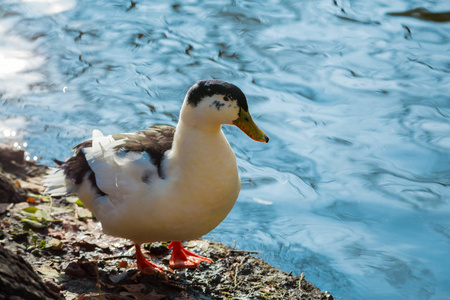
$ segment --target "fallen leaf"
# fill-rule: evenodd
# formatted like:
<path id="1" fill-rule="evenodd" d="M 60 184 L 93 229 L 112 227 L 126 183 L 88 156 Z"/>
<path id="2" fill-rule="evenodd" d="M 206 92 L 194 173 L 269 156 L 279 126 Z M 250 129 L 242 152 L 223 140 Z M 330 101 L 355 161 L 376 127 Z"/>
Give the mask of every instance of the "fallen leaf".
<path id="1" fill-rule="evenodd" d="M 26 199 L 26 202 L 31 203 L 36 203 L 36 199 L 32 197 L 30 197 Z"/>
<path id="2" fill-rule="evenodd" d="M 49 248 L 51 248 L 53 250 L 61 250 L 63 246 L 63 242 L 58 239 L 54 238 L 52 238 L 47 244 Z"/>
<path id="3" fill-rule="evenodd" d="M 67 196 L 65 199 L 66 201 L 70 203 L 75 203 L 78 199 L 79 201 L 79 198 L 75 196 Z"/>
<path id="4" fill-rule="evenodd" d="M 120 286 L 122 287 L 127 291 L 125 292 L 120 292 L 121 297 L 122 296 L 132 297 L 135 299 L 142 300 L 146 299 L 147 300 L 159 300 L 167 297 L 166 296 L 166 295 L 159 294 L 153 290 L 151 293 L 145 294 L 144 295 L 145 285 L 141 284 L 130 284 L 128 285 L 124 285 Z"/>
<path id="5" fill-rule="evenodd" d="M 35 212 L 35 213 L 37 220 L 41 222 L 49 222 L 53 220 L 50 216 L 50 215 L 46 210 L 40 209 Z"/>
<path id="6" fill-rule="evenodd" d="M 83 270 L 78 262 L 70 262 L 69 264 L 64 271 L 68 275 L 80 278 L 86 277 L 86 272 Z"/>
<path id="7" fill-rule="evenodd" d="M 65 270 L 65 273 L 72 276 L 77 277 L 81 277 L 79 278 L 86 277 L 87 275 L 92 276 L 97 276 L 98 272 L 97 265 L 95 262 L 92 262 L 83 257 L 78 260 L 79 261 L 69 263 Z"/>
<path id="8" fill-rule="evenodd" d="M 46 225 L 39 222 L 31 219 L 29 218 L 23 218 L 22 221 L 23 222 L 35 228 L 43 228 L 47 227 Z"/>
<path id="9" fill-rule="evenodd" d="M 192 240 L 194 241 L 189 241 L 186 247 L 189 248 L 193 248 L 197 247 L 201 249 L 203 251 L 207 251 L 209 247 L 209 242 L 206 240 Z"/>
<path id="10" fill-rule="evenodd" d="M 121 261 L 118 263 L 118 267 L 121 268 L 127 268 L 128 266 L 128 265 L 127 261 Z"/>
<path id="11" fill-rule="evenodd" d="M 157 293 L 154 289 L 152 292 L 146 295 L 146 299 L 153 300 L 158 300 L 163 299 L 167 296 L 165 295 Z"/>
<path id="12" fill-rule="evenodd" d="M 115 289 L 117 286 L 114 284 L 115 285 L 107 283 L 103 281 L 100 279 L 99 280 L 99 281 L 101 285 L 110 289 Z"/>
<path id="13" fill-rule="evenodd" d="M 81 207 L 77 207 L 76 214 L 77 212 L 78 219 L 86 219 L 84 218 L 92 219 L 93 217 L 93 215 L 91 211 L 85 208 Z"/>
<path id="14" fill-rule="evenodd" d="M 34 206 L 29 206 L 27 207 L 26 207 L 22 209 L 23 211 L 31 214 L 35 214 L 37 210 L 38 211 L 40 209 Z"/>
<path id="15" fill-rule="evenodd" d="M 74 221 L 68 220 L 64 220 L 62 224 L 63 227 L 66 231 L 71 232 L 77 232 L 79 229 L 79 225 Z"/>
<path id="16" fill-rule="evenodd" d="M 0 214 L 2 214 L 9 210 L 11 204 L 9 203 L 0 203 Z"/>
<path id="17" fill-rule="evenodd" d="M 60 278 L 60 276 L 59 272 L 54 269 L 53 268 L 46 265 L 43 265 L 39 267 L 38 266 L 37 270 L 42 276 L 43 278 L 56 279 Z"/>
<path id="18" fill-rule="evenodd" d="M 52 206 L 51 208 L 52 216 L 59 215 L 70 214 L 72 215 L 73 213 L 73 209 L 70 207 L 62 207 Z M 45 204 L 45 206 L 46 206 L 48 207 L 49 206 Z"/>
<path id="19" fill-rule="evenodd" d="M 139 292 L 146 288 L 144 284 L 131 284 L 129 285 L 122 285 L 120 286 L 126 290 L 126 291 L 131 292 Z"/>
<path id="20" fill-rule="evenodd" d="M 45 278 L 43 280 L 46 286 L 55 293 L 59 294 L 61 291 L 61 290 L 65 288 L 65 284 L 57 284 L 53 279 Z"/>
<path id="21" fill-rule="evenodd" d="M 145 285 L 143 284 L 135 284 L 131 285 L 120 285 L 127 291 L 120 292 L 119 294 L 123 296 L 127 296 L 132 297 L 139 300 L 142 299 L 150 299 L 152 298 L 148 298 L 145 294 L 142 293 L 145 288 Z"/>
<path id="22" fill-rule="evenodd" d="M 32 192 L 33 193 L 39 194 L 44 192 L 45 188 L 43 186 L 33 183 L 21 180 L 22 179 L 18 179 L 19 186 L 24 189 Z"/>
<path id="23" fill-rule="evenodd" d="M 56 238 L 60 240 L 63 239 L 64 235 L 65 235 L 64 232 L 57 230 L 54 229 L 50 227 L 48 230 L 49 232 L 49 236 L 54 237 L 52 238 Z"/>
<path id="24" fill-rule="evenodd" d="M 143 300 L 147 299 L 144 294 L 137 292 L 132 293 L 123 291 L 118 294 L 127 298 L 125 299 L 132 299 Z"/>
<path id="25" fill-rule="evenodd" d="M 77 246 L 85 250 L 86 251 L 94 251 L 97 246 L 96 245 L 96 244 L 88 242 L 84 240 L 81 240 L 76 242 L 72 245 Z"/>

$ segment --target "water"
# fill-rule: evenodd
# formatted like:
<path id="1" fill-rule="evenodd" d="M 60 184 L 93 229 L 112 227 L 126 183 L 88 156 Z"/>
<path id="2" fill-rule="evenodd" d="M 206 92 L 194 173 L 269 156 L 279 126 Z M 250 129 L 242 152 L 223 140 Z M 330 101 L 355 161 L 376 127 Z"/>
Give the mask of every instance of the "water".
<path id="1" fill-rule="evenodd" d="M 69 156 L 71 146 L 90 136 L 93 127 L 108 133 L 136 131 L 152 124 L 176 124 L 181 102 L 187 89 L 197 80 L 212 77 L 230 81 L 241 87 L 248 97 L 253 117 L 272 139 L 268 145 L 253 142 L 235 128 L 223 127 L 237 155 L 243 186 L 238 202 L 228 218 L 207 237 L 244 249 L 261 251 L 260 256 L 275 266 L 298 275 L 303 271 L 311 282 L 341 299 L 449 299 L 450 291 L 450 120 L 450 26 L 448 14 L 435 15 L 419 10 L 397 16 L 388 14 L 423 8 L 436 13 L 450 12 L 449 1 L 409 1 L 403 0 L 355 1 L 178 1 L 152 2 L 47 0 L 43 1 L 0 1 L 0 136 L 2 140 L 26 149 L 30 158 L 49 164 L 52 157 L 63 158 Z"/>

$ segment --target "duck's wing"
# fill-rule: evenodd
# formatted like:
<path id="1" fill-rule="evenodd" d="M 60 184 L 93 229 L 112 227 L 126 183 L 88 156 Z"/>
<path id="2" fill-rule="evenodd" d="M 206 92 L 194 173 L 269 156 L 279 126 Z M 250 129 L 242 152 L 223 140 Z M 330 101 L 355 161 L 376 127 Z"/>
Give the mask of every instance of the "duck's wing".
<path id="1" fill-rule="evenodd" d="M 149 183 L 153 176 L 164 177 L 164 171 L 162 167 L 162 162 L 166 151 L 171 150 L 175 128 L 171 126 L 163 125 L 149 127 L 149 129 L 132 133 L 116 134 L 108 136 L 104 136 L 100 131 L 95 130 L 92 139 L 83 142 L 73 148 L 74 155 L 64 162 L 55 160 L 62 170 L 64 171 L 65 179 L 73 183 L 75 188 L 70 190 L 76 192 L 76 186 L 80 185 L 84 180 L 88 180 L 100 196 L 107 195 L 124 193 L 133 188 L 133 183 L 140 182 Z"/>
<path id="2" fill-rule="evenodd" d="M 173 138 L 175 131 L 175 127 L 166 125 L 160 125 L 148 127 L 149 130 L 138 131 L 138 132 L 131 134 L 118 134 L 112 135 L 114 140 L 123 140 L 123 143 L 115 147 L 116 152 L 123 151 L 127 153 L 132 152 L 143 152 L 147 153 L 151 160 L 152 164 L 157 167 L 159 177 L 164 178 L 164 174 L 162 168 L 161 163 L 166 152 L 172 148 Z"/>

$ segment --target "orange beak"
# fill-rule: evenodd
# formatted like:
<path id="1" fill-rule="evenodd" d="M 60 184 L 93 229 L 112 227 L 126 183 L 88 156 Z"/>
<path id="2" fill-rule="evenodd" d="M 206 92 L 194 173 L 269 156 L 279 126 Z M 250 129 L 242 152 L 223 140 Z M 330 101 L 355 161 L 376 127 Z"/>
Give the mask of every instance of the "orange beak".
<path id="1" fill-rule="evenodd" d="M 255 141 L 268 143 L 269 139 L 269 138 L 254 122 L 251 117 L 249 113 L 241 108 L 240 107 L 239 118 L 234 121 L 233 120 L 233 124 L 237 126 L 239 128 L 246 134 Z"/>

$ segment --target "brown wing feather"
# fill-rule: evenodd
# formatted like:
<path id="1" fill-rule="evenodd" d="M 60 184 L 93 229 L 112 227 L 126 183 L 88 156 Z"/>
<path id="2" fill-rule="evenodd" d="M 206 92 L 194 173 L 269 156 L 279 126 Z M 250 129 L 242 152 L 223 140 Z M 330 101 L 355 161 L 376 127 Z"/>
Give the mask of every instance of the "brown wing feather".
<path id="1" fill-rule="evenodd" d="M 147 152 L 151 158 L 152 162 L 158 168 L 158 175 L 162 178 L 164 178 L 161 165 L 162 160 L 166 151 L 171 149 L 173 141 L 173 137 L 175 132 L 175 127 L 164 125 L 159 125 L 157 126 L 147 127 L 151 130 L 144 130 L 131 134 L 116 134 L 111 136 L 116 140 L 123 139 L 124 143 L 116 147 L 115 148 L 116 152 L 120 151 L 131 152 L 129 151 L 142 152 Z"/>
<path id="2" fill-rule="evenodd" d="M 172 146 L 175 127 L 164 125 L 150 126 L 148 130 L 143 130 L 135 133 L 115 134 L 111 136 L 116 140 L 124 140 L 124 143 L 115 148 L 116 152 L 123 151 L 128 152 L 132 151 L 143 152 L 147 152 L 151 158 L 154 165 L 157 166 L 159 176 L 163 178 L 164 176 L 161 165 L 164 154 L 167 150 L 170 150 Z M 83 148 L 92 147 L 92 140 L 90 139 L 81 143 L 73 148 L 74 155 L 63 162 L 58 160 L 54 160 L 64 171 L 65 176 L 70 180 L 76 184 L 81 184 L 85 176 L 89 171 L 91 173 L 88 178 L 94 187 L 96 187 L 100 195 L 105 195 L 105 193 L 100 190 L 96 184 L 95 175 L 88 163 L 82 150 Z"/>

